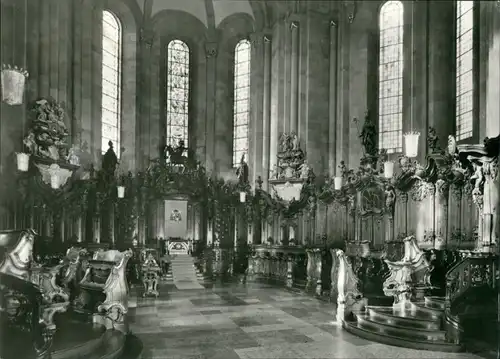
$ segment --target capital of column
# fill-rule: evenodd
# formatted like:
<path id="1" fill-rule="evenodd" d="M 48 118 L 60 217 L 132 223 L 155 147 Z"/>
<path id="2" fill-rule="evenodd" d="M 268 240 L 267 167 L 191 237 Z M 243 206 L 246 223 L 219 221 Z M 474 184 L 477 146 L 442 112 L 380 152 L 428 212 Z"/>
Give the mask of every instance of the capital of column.
<path id="1" fill-rule="evenodd" d="M 356 2 L 353 0 L 344 0 L 344 7 L 345 7 L 349 23 L 352 24 L 354 20 L 356 15 L 357 7 Z"/>
<path id="2" fill-rule="evenodd" d="M 141 42 L 145 44 L 147 47 L 151 47 L 153 45 L 154 39 L 154 31 L 148 28 L 141 28 L 140 33 L 140 38 Z"/>
<path id="3" fill-rule="evenodd" d="M 218 44 L 215 42 L 209 42 L 205 43 L 205 53 L 207 58 L 217 57 L 217 46 Z"/>
<path id="4" fill-rule="evenodd" d="M 299 25 L 299 22 L 297 21 L 291 21 L 290 26 L 290 30 L 292 30 L 292 31 L 296 29 L 298 29 Z"/>
<path id="5" fill-rule="evenodd" d="M 336 28 L 338 25 L 336 20 L 330 20 L 330 27 Z"/>

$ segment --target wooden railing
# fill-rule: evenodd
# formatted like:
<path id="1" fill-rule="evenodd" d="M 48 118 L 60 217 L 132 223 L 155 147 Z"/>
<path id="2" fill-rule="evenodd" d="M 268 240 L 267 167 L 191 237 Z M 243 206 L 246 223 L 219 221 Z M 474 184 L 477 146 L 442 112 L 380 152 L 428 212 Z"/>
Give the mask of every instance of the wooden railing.
<path id="1" fill-rule="evenodd" d="M 446 275 L 445 319 L 448 332 L 449 340 L 459 344 L 463 339 L 463 328 L 460 323 L 459 314 L 456 310 L 457 304 L 465 295 L 471 294 L 471 291 L 484 291 L 485 287 L 491 289 L 491 293 L 497 288 L 499 279 L 498 256 L 487 253 L 470 253 L 450 269 Z"/>

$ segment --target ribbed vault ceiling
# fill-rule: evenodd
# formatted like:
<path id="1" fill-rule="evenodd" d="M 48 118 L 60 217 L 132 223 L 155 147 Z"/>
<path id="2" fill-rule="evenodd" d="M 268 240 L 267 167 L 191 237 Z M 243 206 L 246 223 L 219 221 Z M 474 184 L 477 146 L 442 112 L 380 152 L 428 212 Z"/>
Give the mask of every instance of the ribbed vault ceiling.
<path id="1" fill-rule="evenodd" d="M 200 20 L 207 28 L 212 27 L 218 27 L 221 22 L 226 18 L 234 14 L 243 13 L 255 18 L 250 2 L 247 0 L 137 0 L 143 12 L 153 17 L 161 11 L 172 10 L 182 11 L 191 14 Z"/>

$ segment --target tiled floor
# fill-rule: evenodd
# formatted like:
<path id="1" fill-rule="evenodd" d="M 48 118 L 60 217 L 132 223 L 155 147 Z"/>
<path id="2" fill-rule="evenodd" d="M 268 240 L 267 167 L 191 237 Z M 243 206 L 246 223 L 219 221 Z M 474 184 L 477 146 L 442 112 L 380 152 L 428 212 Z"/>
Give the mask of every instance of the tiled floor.
<path id="1" fill-rule="evenodd" d="M 305 358 L 457 358 L 477 359 L 482 357 L 469 353 L 454 354 L 412 350 L 373 343 L 356 337 L 344 331 L 334 324 L 334 306 L 307 296 L 261 285 L 247 285 L 235 284 L 231 286 L 196 290 L 178 290 L 175 286 L 165 285 L 160 288 L 161 294 L 158 299 L 138 299 L 137 306 L 131 320 L 131 330 L 143 341 L 145 348 L 144 359 L 168 359 L 172 358 L 201 359 Z"/>

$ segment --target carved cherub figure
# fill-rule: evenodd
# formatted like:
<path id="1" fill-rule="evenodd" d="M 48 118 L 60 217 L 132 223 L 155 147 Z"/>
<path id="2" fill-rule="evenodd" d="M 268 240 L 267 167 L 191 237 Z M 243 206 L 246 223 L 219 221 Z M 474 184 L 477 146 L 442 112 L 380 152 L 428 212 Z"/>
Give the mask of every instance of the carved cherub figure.
<path id="1" fill-rule="evenodd" d="M 272 179 L 277 179 L 278 177 L 278 167 L 276 163 L 273 168 L 270 171 L 270 173 L 269 178 Z"/>
<path id="2" fill-rule="evenodd" d="M 310 169 L 309 165 L 306 162 L 302 164 L 300 168 L 300 178 L 303 179 L 307 179 L 309 175 Z"/>

